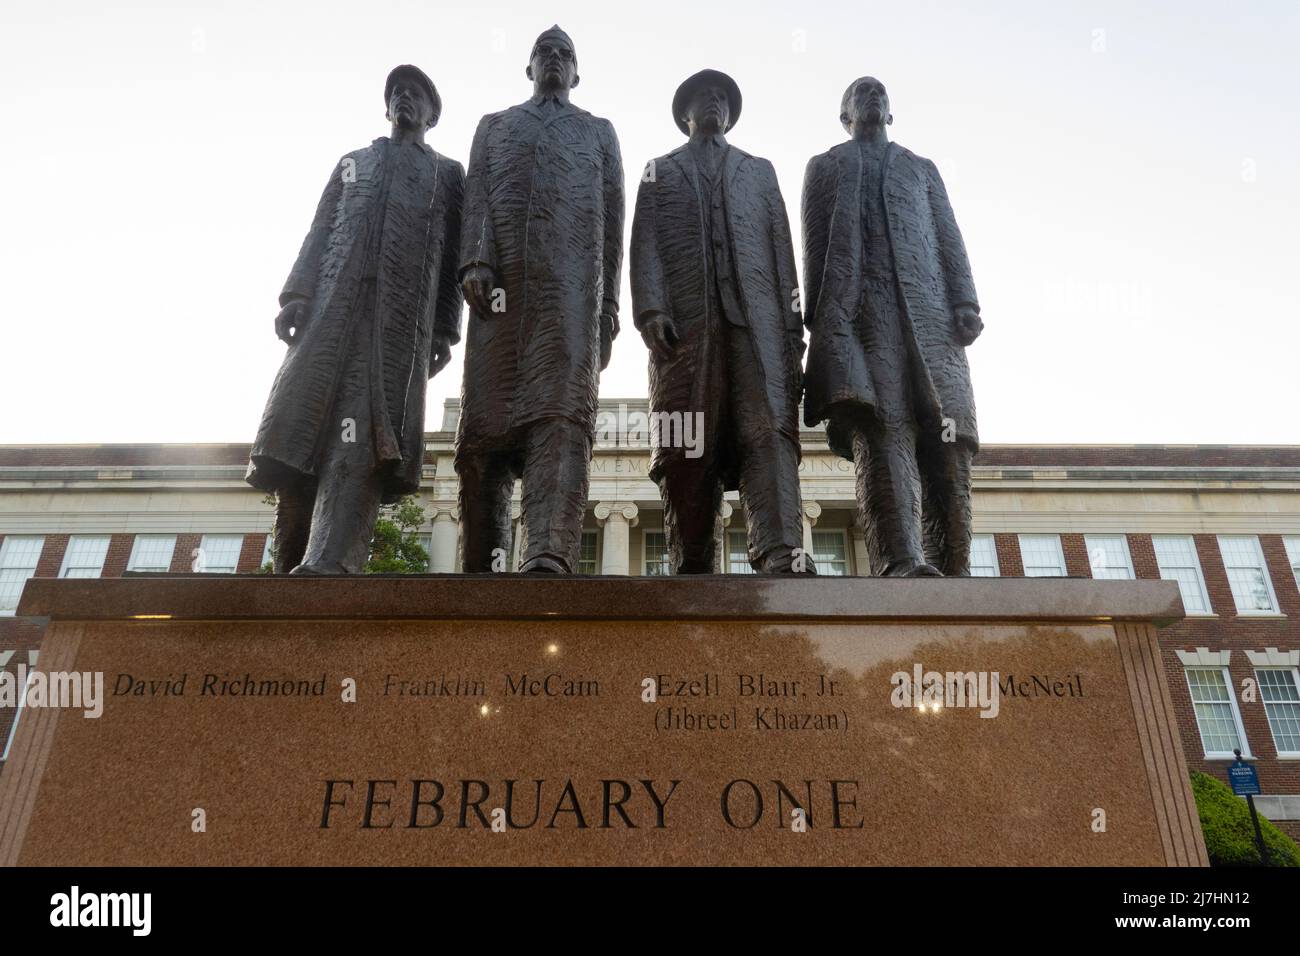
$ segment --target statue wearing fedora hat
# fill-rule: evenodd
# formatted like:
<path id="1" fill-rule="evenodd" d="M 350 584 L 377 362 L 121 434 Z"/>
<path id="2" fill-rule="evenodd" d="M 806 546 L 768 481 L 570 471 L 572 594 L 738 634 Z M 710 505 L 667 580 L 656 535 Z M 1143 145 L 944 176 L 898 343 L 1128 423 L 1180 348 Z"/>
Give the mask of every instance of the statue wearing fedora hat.
<path id="1" fill-rule="evenodd" d="M 607 365 L 617 328 L 623 239 L 624 187 L 618 141 L 611 123 L 571 104 L 568 92 L 578 84 L 577 59 L 571 39 L 554 26 L 537 37 L 526 73 L 533 83 L 533 95 L 521 104 L 483 117 L 474 136 L 466 183 L 465 224 L 460 259 L 460 276 L 470 307 L 461 408 L 454 462 L 460 480 L 463 568 L 469 572 L 501 570 L 512 539 L 510 504 L 515 478 L 523 478 L 521 572 L 576 572 L 596 421 L 599 372 Z"/>
<path id="2" fill-rule="evenodd" d="M 809 161 L 803 195 L 805 305 L 810 337 L 804 417 L 809 427 L 827 419 L 830 448 L 855 463 L 858 502 L 874 574 L 894 576 L 968 575 L 971 528 L 971 459 L 978 447 L 974 402 L 965 350 L 983 329 L 967 254 L 942 180 L 934 163 L 888 141 L 889 98 L 881 81 L 866 76 L 852 83 L 842 98 L 840 119 L 852 139 Z"/>
<path id="3" fill-rule="evenodd" d="M 672 573 L 707 573 L 715 570 L 720 502 L 724 490 L 738 489 L 748 520 L 748 561 L 759 573 L 816 572 L 810 556 L 805 554 L 799 476 L 798 404 L 804 343 L 793 250 L 786 211 L 772 164 L 728 143 L 725 136 L 741 114 L 741 94 L 731 76 L 707 69 L 683 81 L 672 101 L 673 118 L 689 142 L 648 164 L 637 195 L 630 254 L 634 321 L 650 351 L 650 395 L 656 429 L 651 476 L 660 486 Z M 683 442 L 684 425 L 699 423 L 703 444 Z"/>
<path id="4" fill-rule="evenodd" d="M 460 164 L 435 152 L 424 141 L 425 132 L 438 122 L 442 104 L 433 82 L 416 67 L 403 64 L 389 73 L 384 90 L 392 134 L 341 158 L 330 175 L 310 229 L 281 295 L 275 330 L 289 348 L 274 382 L 251 454 L 246 480 L 257 488 L 278 493 L 274 532 L 275 571 L 303 574 L 360 573 L 366 560 L 380 505 L 418 490 L 424 453 L 424 414 L 426 380 L 446 365 L 459 334 L 462 295 L 457 275 L 464 173 Z"/>

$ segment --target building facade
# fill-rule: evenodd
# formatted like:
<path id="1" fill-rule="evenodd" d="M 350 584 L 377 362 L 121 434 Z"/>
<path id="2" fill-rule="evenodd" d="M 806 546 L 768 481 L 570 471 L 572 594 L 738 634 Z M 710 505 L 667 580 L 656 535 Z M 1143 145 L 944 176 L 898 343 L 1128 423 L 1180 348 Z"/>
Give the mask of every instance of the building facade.
<path id="1" fill-rule="evenodd" d="M 983 446 L 975 467 L 973 574 L 988 576 L 1059 576 L 1177 580 L 1188 617 L 1160 632 L 1164 661 L 1190 767 L 1223 778 L 1236 748 L 1256 763 L 1264 795 L 1255 801 L 1264 815 L 1300 839 L 1300 446 Z M 41 622 L 13 616 L 23 584 L 30 577 L 116 576 L 128 571 L 255 572 L 268 561 L 273 505 L 243 482 L 248 445 L 203 445 L 0 446 L 0 666 L 13 670 L 39 656 Z M 593 574 L 664 574 L 662 508 L 657 488 L 648 478 L 651 432 L 646 399 L 602 401 L 579 570 Z M 829 451 L 824 431 L 803 431 L 801 477 L 805 545 L 823 574 L 868 574 L 864 535 L 855 515 L 853 467 Z M 432 571 L 458 570 L 457 479 L 451 462 L 459 404 L 448 401 L 441 430 L 427 434 L 421 501 L 428 519 L 422 532 Z M 743 509 L 732 492 L 723 503 L 720 573 L 748 573 Z M 0 709 L 0 762 L 7 752 L 16 713 Z"/>

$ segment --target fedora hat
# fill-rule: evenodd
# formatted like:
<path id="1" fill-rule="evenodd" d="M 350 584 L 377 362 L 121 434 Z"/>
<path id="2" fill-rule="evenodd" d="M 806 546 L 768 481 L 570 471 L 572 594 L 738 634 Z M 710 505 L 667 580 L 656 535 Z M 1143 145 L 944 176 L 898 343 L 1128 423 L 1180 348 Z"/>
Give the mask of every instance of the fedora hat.
<path id="1" fill-rule="evenodd" d="M 678 88 L 673 98 L 672 107 L 674 122 L 683 133 L 689 135 L 689 128 L 683 117 L 693 97 L 700 88 L 707 86 L 719 86 L 724 90 L 728 101 L 729 117 L 727 129 L 734 128 L 741 111 L 742 97 L 737 84 L 728 74 L 712 69 L 704 69 L 686 79 Z"/>

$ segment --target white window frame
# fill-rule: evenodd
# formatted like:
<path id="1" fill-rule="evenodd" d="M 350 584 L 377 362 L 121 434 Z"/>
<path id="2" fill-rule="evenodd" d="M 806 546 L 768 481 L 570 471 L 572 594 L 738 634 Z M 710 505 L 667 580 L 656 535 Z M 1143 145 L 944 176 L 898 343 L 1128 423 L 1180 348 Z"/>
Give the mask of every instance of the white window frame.
<path id="1" fill-rule="evenodd" d="M 993 534 L 974 534 L 972 537 L 972 554 L 975 549 L 975 541 L 980 541 L 987 540 L 989 544 L 990 548 L 989 552 L 992 558 L 993 575 L 976 575 L 972 573 L 973 577 L 1000 577 L 1000 563 L 998 559 L 997 551 L 996 536 Z"/>
<path id="2" fill-rule="evenodd" d="M 1264 617 L 1277 617 L 1282 616 L 1269 570 L 1258 535 L 1217 535 L 1217 540 L 1225 574 L 1228 579 L 1237 616 Z M 1249 540 L 1253 543 L 1255 554 L 1259 562 L 1258 569 L 1262 574 L 1271 605 L 1271 609 L 1259 609 L 1251 608 L 1243 610 L 1238 604 L 1236 592 L 1231 586 L 1231 578 L 1227 557 L 1224 551 L 1224 542 L 1229 539 Z"/>
<path id="3" fill-rule="evenodd" d="M 1284 536 L 1283 541 L 1297 590 L 1300 590 L 1300 536 Z"/>
<path id="4" fill-rule="evenodd" d="M 748 544 L 747 537 L 748 533 L 746 529 L 727 529 L 724 534 L 724 552 L 722 558 L 722 566 L 725 574 L 753 574 L 757 573 L 748 562 L 747 548 Z M 731 567 L 731 543 L 733 535 L 739 535 L 745 542 L 745 566 L 743 570 L 733 571 Z"/>
<path id="5" fill-rule="evenodd" d="M 1206 584 L 1194 537 L 1189 534 L 1164 534 L 1151 536 L 1153 552 L 1155 556 L 1161 579 L 1166 580 L 1179 581 L 1173 577 L 1166 577 L 1166 567 L 1161 561 L 1158 541 L 1162 539 L 1183 541 L 1187 544 L 1193 563 L 1191 567 L 1194 571 L 1204 611 L 1188 611 L 1184 600 L 1184 607 L 1188 617 L 1216 617 Z M 1186 566 L 1169 563 L 1169 568 L 1181 568 Z M 1181 594 L 1181 582 L 1179 582 Z"/>
<path id="6" fill-rule="evenodd" d="M 1067 577 L 1067 569 L 1060 534 L 1047 534 L 1033 533 L 1031 534 L 1018 534 L 1018 540 L 1025 577 Z M 1028 569 L 1030 564 L 1026 561 L 1025 548 L 1026 539 L 1052 539 L 1055 545 L 1056 553 L 1060 575 L 1030 575 Z"/>
<path id="7" fill-rule="evenodd" d="M 1225 684 L 1228 699 L 1243 759 L 1252 757 L 1246 736 L 1234 685 L 1228 667 L 1224 665 L 1192 665 L 1184 667 L 1184 675 L 1192 705 L 1192 714 L 1198 733 L 1205 759 L 1215 760 L 1226 759 L 1231 760 L 1236 758 L 1232 752 L 1212 751 L 1206 750 L 1206 741 L 1196 713 L 1197 700 L 1194 695 L 1190 678 L 1191 671 L 1217 671 L 1221 673 Z M 1223 703 L 1216 701 L 1206 701 L 1201 703 Z"/>
<path id="8" fill-rule="evenodd" d="M 205 557 L 204 566 L 199 573 L 237 573 L 239 559 L 242 552 L 244 535 L 240 533 L 215 533 L 202 535 L 199 546 Z M 219 571 L 208 568 L 206 555 L 209 550 L 207 543 L 211 538 L 238 539 L 240 543 L 235 552 L 234 566 L 231 571 Z"/>
<path id="9" fill-rule="evenodd" d="M 603 570 L 599 531 L 595 529 L 582 529 L 579 538 L 579 558 L 578 565 L 575 569 L 575 573 L 594 575 L 600 575 Z M 594 542 L 594 570 L 590 572 L 581 571 L 582 551 L 583 541 L 590 535 Z"/>
<path id="10" fill-rule="evenodd" d="M 18 578 L 19 585 L 12 608 L 0 608 L 0 616 L 14 616 L 25 582 L 35 575 L 46 544 L 44 535 L 7 535 L 0 543 L 0 571 L 28 571 L 25 577 Z M 35 558 L 29 570 L 26 564 L 20 566 L 6 567 L 5 560 L 14 548 L 14 542 L 25 542 L 36 541 Z"/>
<path id="11" fill-rule="evenodd" d="M 848 539 L 844 529 L 830 528 L 828 529 L 816 529 L 812 530 L 813 550 L 813 558 L 819 574 L 823 573 L 822 565 L 817 558 L 818 550 L 816 545 L 817 535 L 828 536 L 834 536 L 839 538 L 843 553 L 842 566 L 843 570 L 841 575 L 828 574 L 825 576 L 850 576 L 850 552 Z"/>
<path id="12" fill-rule="evenodd" d="M 1268 713 L 1268 703 L 1296 703 L 1287 701 L 1265 702 L 1263 695 L 1263 681 L 1259 679 L 1260 673 L 1264 671 L 1280 672 L 1289 674 L 1293 685 L 1300 694 L 1300 668 L 1293 666 L 1271 666 L 1265 665 L 1254 668 L 1260 692 L 1259 699 L 1265 711 L 1265 717 L 1273 740 L 1276 753 L 1279 758 L 1295 759 L 1300 758 L 1300 750 L 1283 750 L 1279 745 L 1278 740 Z"/>
<path id="13" fill-rule="evenodd" d="M 1090 573 L 1095 580 L 1135 580 L 1136 577 L 1126 534 L 1095 534 L 1085 536 L 1085 547 L 1088 553 Z M 1122 578 L 1110 577 L 1098 577 L 1098 566 L 1095 559 L 1098 551 L 1105 555 L 1106 551 L 1102 545 L 1102 541 L 1111 542 L 1118 541 L 1124 564 L 1115 566 L 1107 565 L 1103 566 L 1100 570 L 1124 570 L 1127 576 Z"/>
<path id="14" fill-rule="evenodd" d="M 95 541 L 97 549 L 102 542 L 102 551 L 99 555 L 98 565 L 86 564 L 77 566 L 77 569 L 84 569 L 95 568 L 95 575 L 77 575 L 82 578 L 88 577 L 95 578 L 101 577 L 109 548 L 111 544 L 111 535 L 70 535 L 65 549 L 58 577 L 65 578 L 69 576 L 69 571 L 73 570 L 72 559 L 74 552 L 74 545 L 89 541 Z"/>
<path id="15" fill-rule="evenodd" d="M 175 555 L 176 535 L 172 534 L 143 534 L 135 536 L 132 545 L 132 549 L 127 566 L 128 571 L 144 570 L 151 571 L 156 569 L 152 567 L 143 569 L 139 567 L 140 551 L 142 546 L 142 542 L 163 539 L 169 539 L 171 543 L 168 554 L 167 566 L 162 568 L 163 572 L 169 571 Z"/>
<path id="16" fill-rule="evenodd" d="M 640 568 L 639 572 L 640 576 L 660 576 L 653 575 L 647 570 L 651 563 L 648 557 L 648 539 L 650 535 L 661 535 L 664 539 L 664 554 L 666 559 L 667 551 L 666 529 L 662 528 L 642 529 L 641 540 Z M 670 570 L 665 564 L 664 577 L 671 574 Z"/>

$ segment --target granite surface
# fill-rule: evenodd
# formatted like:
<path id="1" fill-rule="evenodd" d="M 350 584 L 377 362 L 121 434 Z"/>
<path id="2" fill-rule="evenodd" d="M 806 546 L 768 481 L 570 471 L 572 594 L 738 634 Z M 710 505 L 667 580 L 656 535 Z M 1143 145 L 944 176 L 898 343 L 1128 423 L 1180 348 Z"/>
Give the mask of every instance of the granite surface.
<path id="1" fill-rule="evenodd" d="M 50 614 L 41 667 L 104 674 L 105 711 L 95 720 L 69 708 L 26 711 L 0 782 L 0 864 L 395 864 L 820 864 L 1204 865 L 1205 859 L 1150 621 L 1179 616 L 1177 586 L 1169 582 L 772 580 L 468 579 L 482 594 L 452 578 L 297 580 L 201 577 L 41 582 L 24 595 L 23 612 Z M 969 698 L 918 707 L 901 688 L 925 672 L 973 674 Z M 441 594 L 447 614 L 429 613 Z"/>

